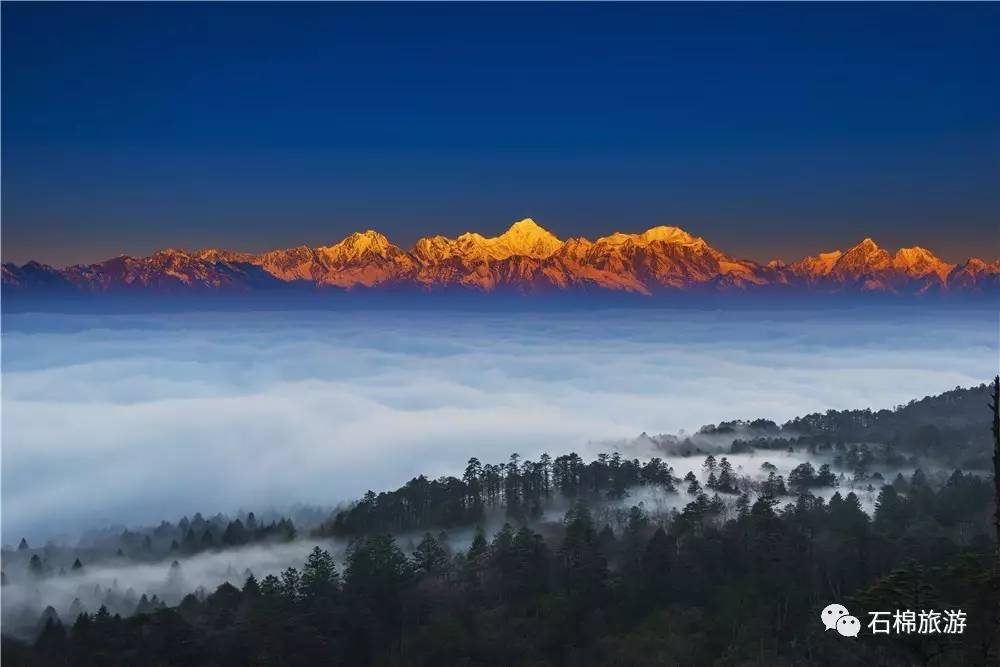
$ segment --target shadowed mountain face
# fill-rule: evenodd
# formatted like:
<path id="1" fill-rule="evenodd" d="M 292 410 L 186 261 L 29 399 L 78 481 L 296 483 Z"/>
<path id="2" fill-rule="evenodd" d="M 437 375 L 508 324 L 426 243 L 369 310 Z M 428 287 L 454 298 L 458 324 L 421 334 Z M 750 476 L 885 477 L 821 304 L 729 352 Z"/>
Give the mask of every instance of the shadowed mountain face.
<path id="1" fill-rule="evenodd" d="M 463 289 L 484 292 L 542 293 L 564 291 L 615 291 L 648 295 L 672 291 L 806 290 L 825 293 L 860 292 L 899 294 L 1000 292 L 1000 260 L 989 262 L 973 258 L 960 265 L 946 263 L 922 247 L 901 248 L 893 255 L 868 238 L 850 249 L 820 253 L 787 265 L 775 260 L 764 265 L 730 256 L 680 228 L 660 226 L 636 235 L 618 232 L 592 241 L 581 237 L 562 241 L 529 218 L 513 224 L 503 235 L 491 238 L 468 232 L 453 239 L 442 236 L 420 238 L 409 252 L 402 249 L 374 230 L 354 233 L 334 245 L 312 248 L 304 246 L 255 254 L 216 249 L 189 252 L 168 248 L 145 258 L 119 257 L 95 264 L 71 266 L 61 270 L 31 261 L 23 265 L 3 264 L 3 287 L 21 292 L 93 293 L 146 291 L 161 292 L 241 292 L 290 286 L 343 289 L 413 289 L 424 291 Z"/>

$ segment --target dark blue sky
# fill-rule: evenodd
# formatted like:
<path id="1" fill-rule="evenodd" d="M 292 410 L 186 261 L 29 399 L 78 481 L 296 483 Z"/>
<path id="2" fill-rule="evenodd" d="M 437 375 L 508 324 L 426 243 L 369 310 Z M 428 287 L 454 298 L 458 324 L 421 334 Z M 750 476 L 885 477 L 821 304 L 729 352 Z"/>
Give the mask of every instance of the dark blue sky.
<path id="1" fill-rule="evenodd" d="M 513 220 L 529 215 L 562 237 L 639 230 L 658 224 L 677 224 L 730 252 L 762 260 L 845 246 L 870 235 L 884 245 L 922 244 L 955 261 L 971 254 L 1000 255 L 1000 4 L 783 5 L 511 4 L 498 5 L 190 4 L 2 4 L 3 259 L 38 259 L 58 265 L 165 247 L 223 246 L 247 250 L 334 242 L 353 229 L 376 228 L 406 248 L 421 234 L 499 233 Z"/>

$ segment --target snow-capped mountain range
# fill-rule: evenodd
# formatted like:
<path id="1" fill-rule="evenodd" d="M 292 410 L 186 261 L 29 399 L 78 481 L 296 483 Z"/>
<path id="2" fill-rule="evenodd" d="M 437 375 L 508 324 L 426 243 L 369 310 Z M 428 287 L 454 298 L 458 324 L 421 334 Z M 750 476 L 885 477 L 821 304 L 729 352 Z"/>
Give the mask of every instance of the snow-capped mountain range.
<path id="1" fill-rule="evenodd" d="M 249 291 L 287 286 L 341 290 L 367 289 L 436 291 L 457 289 L 491 292 L 540 293 L 568 290 L 616 291 L 648 295 L 680 290 L 734 291 L 799 289 L 821 292 L 876 292 L 904 294 L 1000 292 L 1000 260 L 989 262 L 974 257 L 961 264 L 949 264 L 922 247 L 901 248 L 892 254 L 868 238 L 851 248 L 820 253 L 787 265 L 777 260 L 764 264 L 731 256 L 677 227 L 658 226 L 637 234 L 616 232 L 593 241 L 580 237 L 563 241 L 530 219 L 523 219 L 495 238 L 469 232 L 454 238 L 436 236 L 420 238 L 409 252 L 391 243 L 384 235 L 372 230 L 354 233 L 336 244 L 312 248 L 304 246 L 255 254 L 217 249 L 194 251 L 165 249 L 143 258 L 122 256 L 97 263 L 58 269 L 35 262 L 2 265 L 3 288 L 15 292 L 54 291 L 91 293 L 149 291 Z"/>

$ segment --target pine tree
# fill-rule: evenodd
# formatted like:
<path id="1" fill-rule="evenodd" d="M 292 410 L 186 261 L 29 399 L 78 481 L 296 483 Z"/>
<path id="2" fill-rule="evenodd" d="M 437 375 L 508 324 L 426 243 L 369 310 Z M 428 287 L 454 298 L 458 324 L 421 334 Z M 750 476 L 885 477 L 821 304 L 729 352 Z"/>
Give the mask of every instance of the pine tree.
<path id="1" fill-rule="evenodd" d="M 329 552 L 316 546 L 309 555 L 302 571 L 300 583 L 300 590 L 303 598 L 308 601 L 333 595 L 337 592 L 339 583 L 339 576 L 336 570 L 333 558 Z"/>
<path id="2" fill-rule="evenodd" d="M 742 519 L 748 516 L 750 508 L 750 499 L 748 493 L 743 493 L 738 498 L 736 502 L 736 509 L 738 517 Z"/>
<path id="3" fill-rule="evenodd" d="M 249 574 L 246 579 L 242 591 L 243 595 L 248 598 L 257 598 L 261 593 L 261 588 L 256 578 L 251 574 Z"/>
<path id="4" fill-rule="evenodd" d="M 716 460 L 714 456 L 710 454 L 705 459 L 703 466 L 704 471 L 710 473 L 714 473 L 717 468 L 717 464 Z"/>
<path id="5" fill-rule="evenodd" d="M 516 597 L 521 598 L 544 593 L 547 589 L 548 579 L 548 569 L 547 564 L 548 554 L 542 536 L 534 532 L 526 526 L 522 526 L 515 535 L 513 545 L 515 557 L 514 578 L 512 589 Z"/>
<path id="6" fill-rule="evenodd" d="M 299 571 L 293 567 L 288 567 L 282 573 L 280 581 L 280 589 L 281 595 L 286 602 L 294 602 L 298 601 L 300 594 L 301 577 Z"/>
<path id="7" fill-rule="evenodd" d="M 68 612 L 67 619 L 77 619 L 81 614 L 86 612 L 79 597 L 75 597 L 71 604 Z"/>
<path id="8" fill-rule="evenodd" d="M 646 539 L 646 530 L 649 524 L 649 519 L 639 506 L 632 506 L 629 511 L 628 519 L 622 537 L 623 568 L 637 566 L 641 559 Z"/>
<path id="9" fill-rule="evenodd" d="M 716 475 L 714 471 L 709 473 L 706 483 L 706 487 L 710 489 L 714 490 L 718 489 L 718 481 Z"/>
<path id="10" fill-rule="evenodd" d="M 243 545 L 248 541 L 247 532 L 242 522 L 238 518 L 228 524 L 223 534 L 222 539 L 223 544 L 230 547 Z"/>
<path id="11" fill-rule="evenodd" d="M 402 600 L 414 582 L 412 565 L 390 535 L 380 534 L 365 537 L 355 542 L 348 550 L 344 579 L 343 593 L 349 604 L 364 622 L 364 632 L 371 641 L 384 641 L 397 635 L 402 621 Z"/>
<path id="12" fill-rule="evenodd" d="M 35 641 L 34 647 L 43 655 L 47 655 L 56 657 L 65 655 L 68 643 L 66 630 L 53 611 L 53 615 L 43 614 L 45 620 L 41 631 Z M 46 612 L 53 608 L 47 607 Z"/>
<path id="13" fill-rule="evenodd" d="M 261 595 L 268 598 L 277 599 L 281 594 L 281 582 L 275 575 L 269 574 L 261 581 L 260 586 Z"/>
<path id="14" fill-rule="evenodd" d="M 204 550 L 208 550 L 214 548 L 215 544 L 215 539 L 211 529 L 206 529 L 202 535 L 200 543 L 200 549 Z"/>
<path id="15" fill-rule="evenodd" d="M 598 603 L 603 596 L 608 572 L 606 557 L 600 553 L 590 511 L 584 503 L 578 502 L 567 512 L 565 520 L 566 531 L 560 551 L 560 561 L 565 589 L 570 598 L 583 607 Z"/>
<path id="16" fill-rule="evenodd" d="M 38 554 L 33 554 L 29 561 L 28 568 L 29 574 L 35 577 L 43 577 L 46 573 L 46 569 L 44 564 Z"/>
<path id="17" fill-rule="evenodd" d="M 716 489 L 725 493 L 732 493 L 736 492 L 736 479 L 733 470 L 732 465 L 726 457 L 722 457 L 719 466 L 719 475 Z"/>
<path id="18" fill-rule="evenodd" d="M 445 572 L 449 561 L 448 553 L 438 540 L 429 533 L 425 533 L 412 555 L 415 569 L 420 575 L 436 575 Z"/>
<path id="19" fill-rule="evenodd" d="M 672 598 L 669 594 L 670 578 L 676 554 L 676 540 L 665 532 L 663 528 L 659 527 L 648 541 L 642 554 L 640 566 L 641 578 L 647 601 L 651 606 L 657 602 L 667 602 Z"/>
<path id="20" fill-rule="evenodd" d="M 174 591 L 181 592 L 185 589 L 186 585 L 180 563 L 176 560 L 173 560 L 168 571 L 167 580 L 167 586 L 171 588 Z"/>

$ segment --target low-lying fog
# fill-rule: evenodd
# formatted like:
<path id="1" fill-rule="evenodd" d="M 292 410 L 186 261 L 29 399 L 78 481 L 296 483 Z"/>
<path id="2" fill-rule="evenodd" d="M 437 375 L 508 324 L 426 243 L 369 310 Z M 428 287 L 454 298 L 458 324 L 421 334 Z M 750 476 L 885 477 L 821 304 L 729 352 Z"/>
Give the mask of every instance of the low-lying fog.
<path id="1" fill-rule="evenodd" d="M 487 462 L 505 461 L 513 450 L 527 458 L 576 451 L 589 458 L 609 442 L 647 433 L 689 431 L 724 419 L 766 417 L 779 422 L 800 414 L 833 408 L 890 407 L 909 399 L 982 382 L 997 365 L 996 312 L 909 308 L 830 312 L 650 310 L 554 313 L 356 312 L 203 313 L 137 316 L 9 314 L 3 322 L 2 516 L 3 542 L 12 546 L 23 536 L 34 544 L 107 524 L 146 525 L 186 515 L 307 503 L 329 506 L 371 490 L 394 488 L 414 474 L 460 473 L 470 455 Z M 678 476 L 690 468 L 674 461 Z"/>
<path id="2" fill-rule="evenodd" d="M 224 581 L 241 588 L 250 573 L 259 580 L 270 574 L 278 576 L 288 567 L 300 568 L 314 545 L 331 551 L 340 572 L 344 573 L 347 542 L 341 539 L 320 539 L 303 534 L 290 543 L 255 545 L 191 555 L 176 555 L 151 563 L 113 557 L 88 563 L 78 571 L 65 568 L 40 579 L 29 574 L 24 557 L 19 551 L 15 568 L 7 567 L 1 613 L 8 633 L 30 639 L 38 631 L 42 610 L 51 605 L 61 621 L 71 623 L 82 611 L 93 613 L 104 604 L 112 614 L 132 615 L 140 604 L 140 596 L 157 596 L 152 600 L 175 606 L 189 593 L 211 593 Z M 623 500 L 594 501 L 594 516 L 598 527 L 609 523 L 619 536 L 627 520 L 626 509 L 638 504 L 654 521 L 661 521 L 673 511 L 680 511 L 695 498 L 682 481 L 674 493 L 657 486 L 633 488 Z M 761 467 L 766 462 L 777 468 L 777 473 L 787 478 L 789 471 L 807 460 L 818 466 L 831 458 L 811 455 L 804 451 L 767 450 L 751 453 L 725 455 L 737 478 L 765 479 L 768 472 Z M 842 479 L 838 487 L 811 488 L 810 493 L 828 500 L 835 493 L 855 492 L 865 510 L 873 513 L 877 490 L 867 481 L 855 485 L 850 479 Z M 704 484 L 708 478 L 704 455 L 666 457 L 677 477 L 692 473 Z M 445 544 L 455 552 L 469 548 L 476 530 L 471 526 L 449 530 Z M 560 522 L 571 502 L 556 496 L 540 520 L 530 523 Z M 491 537 L 507 519 L 501 509 L 489 510 L 482 528 Z M 413 552 L 421 536 L 419 531 L 396 536 L 399 545 L 407 555 Z M 723 495 L 725 518 L 735 517 L 737 496 Z M 942 484 L 948 472 L 931 470 L 928 476 L 933 484 Z M 899 471 L 908 477 L 913 469 L 881 470 L 888 483 Z M 783 499 L 782 504 L 796 502 L 793 496 Z"/>

